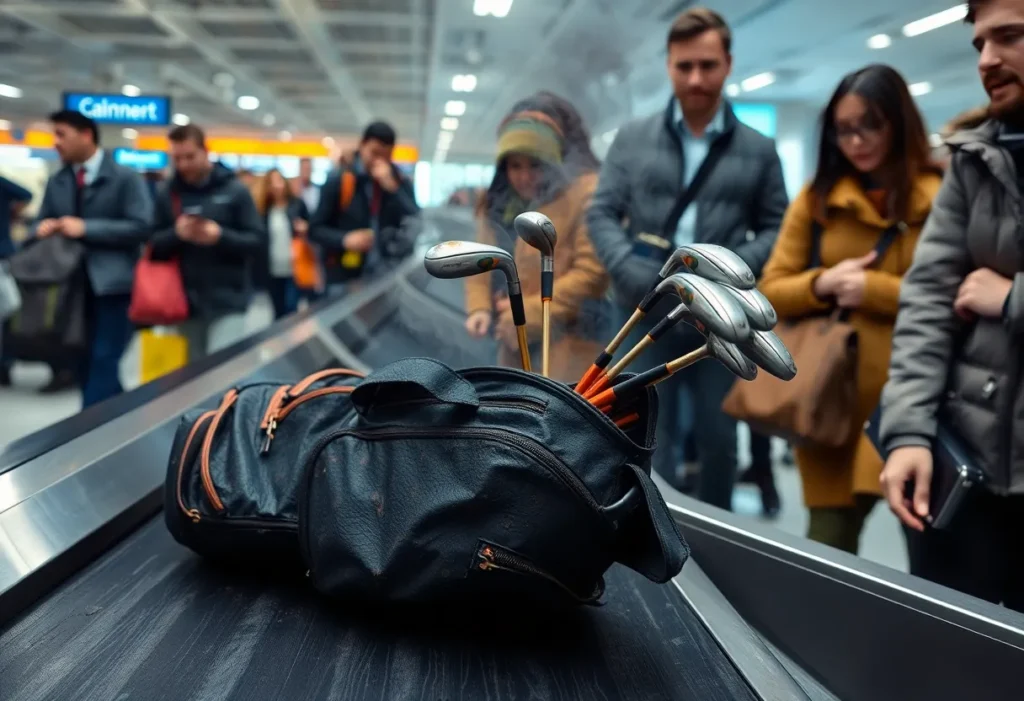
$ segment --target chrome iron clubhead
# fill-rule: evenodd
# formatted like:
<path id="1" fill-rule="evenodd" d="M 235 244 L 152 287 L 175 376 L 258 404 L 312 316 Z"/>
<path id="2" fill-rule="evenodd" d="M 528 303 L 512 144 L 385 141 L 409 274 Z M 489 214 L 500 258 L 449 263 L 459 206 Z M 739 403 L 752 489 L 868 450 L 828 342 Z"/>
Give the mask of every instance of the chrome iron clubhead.
<path id="1" fill-rule="evenodd" d="M 771 331 L 779 321 L 776 312 L 766 297 L 756 289 L 749 289 L 743 290 L 723 285 L 722 288 L 734 298 L 743 309 L 752 328 L 756 331 Z"/>
<path id="2" fill-rule="evenodd" d="M 755 331 L 749 340 L 738 344 L 739 349 L 756 364 L 770 374 L 784 381 L 792 380 L 798 371 L 791 354 L 777 335 L 770 331 Z"/>
<path id="3" fill-rule="evenodd" d="M 721 285 L 689 273 L 676 273 L 659 284 L 658 293 L 672 292 L 677 295 L 693 315 L 694 319 L 704 325 L 708 331 L 730 342 L 736 342 L 747 340 L 752 332 L 750 324 L 744 311 L 736 300 L 723 290 Z"/>
<path id="4" fill-rule="evenodd" d="M 708 334 L 707 339 L 708 356 L 721 362 L 730 372 L 744 380 L 751 381 L 757 376 L 758 366 L 742 352 L 737 344 L 731 343 L 719 338 L 713 334 Z"/>
<path id="5" fill-rule="evenodd" d="M 542 256 L 552 256 L 557 242 L 557 235 L 554 225 L 548 217 L 539 212 L 532 211 L 519 214 L 514 221 L 514 227 L 517 233 L 526 243 L 540 252 Z"/>
<path id="6" fill-rule="evenodd" d="M 663 280 L 680 269 L 708 280 L 740 289 L 754 289 L 757 280 L 750 268 L 739 256 L 729 249 L 715 244 L 696 243 L 678 247 L 662 267 L 659 275 Z"/>
<path id="7" fill-rule="evenodd" d="M 498 247 L 467 241 L 447 241 L 431 247 L 424 256 L 424 265 L 429 274 L 439 279 L 452 279 L 468 277 L 499 269 L 509 282 L 510 294 L 518 294 L 520 286 L 518 272 L 513 258 L 508 252 Z"/>

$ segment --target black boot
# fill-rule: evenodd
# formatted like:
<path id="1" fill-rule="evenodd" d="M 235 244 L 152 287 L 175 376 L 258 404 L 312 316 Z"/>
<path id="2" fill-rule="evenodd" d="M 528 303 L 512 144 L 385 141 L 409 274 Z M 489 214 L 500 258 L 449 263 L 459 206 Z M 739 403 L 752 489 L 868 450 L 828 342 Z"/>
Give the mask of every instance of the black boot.
<path id="1" fill-rule="evenodd" d="M 55 372 L 49 384 L 39 390 L 41 394 L 52 394 L 59 393 L 73 389 L 77 386 L 77 379 L 74 372 L 67 369 L 63 369 Z"/>

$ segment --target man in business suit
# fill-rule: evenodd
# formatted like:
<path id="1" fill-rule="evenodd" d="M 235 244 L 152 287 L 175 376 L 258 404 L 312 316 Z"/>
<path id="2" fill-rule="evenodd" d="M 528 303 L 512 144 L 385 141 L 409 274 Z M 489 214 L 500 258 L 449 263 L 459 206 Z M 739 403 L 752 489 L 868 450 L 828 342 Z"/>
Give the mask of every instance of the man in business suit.
<path id="1" fill-rule="evenodd" d="M 133 332 L 128 313 L 135 266 L 141 245 L 149 234 L 152 218 L 152 201 L 147 187 L 139 174 L 114 162 L 112 155 L 100 148 L 98 128 L 93 120 L 76 111 L 62 110 L 49 116 L 54 128 L 55 147 L 65 166 L 48 180 L 34 236 L 41 237 L 60 235 L 81 241 L 86 248 L 88 351 L 82 360 L 80 372 L 84 408 L 102 401 L 123 391 L 119 378 L 119 363 Z"/>

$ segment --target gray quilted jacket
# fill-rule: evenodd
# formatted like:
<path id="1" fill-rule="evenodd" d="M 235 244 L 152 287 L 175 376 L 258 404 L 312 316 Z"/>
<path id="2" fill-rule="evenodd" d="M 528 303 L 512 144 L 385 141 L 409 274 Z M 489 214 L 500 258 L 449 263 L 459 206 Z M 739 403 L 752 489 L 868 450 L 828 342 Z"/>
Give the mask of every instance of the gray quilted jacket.
<path id="1" fill-rule="evenodd" d="M 997 493 L 1024 493 L 1024 377 L 1021 372 L 1024 353 L 1024 206 L 1012 158 L 998 143 L 999 124 L 992 120 L 973 130 L 956 133 L 947 141 L 952 153 L 951 164 L 918 244 L 912 266 L 903 278 L 899 311 L 894 332 L 889 379 L 883 393 L 882 442 L 888 450 L 906 445 L 930 445 L 938 420 L 958 434 L 975 453 Z M 953 302 L 965 275 L 984 266 L 1014 281 L 1003 319 L 982 319 L 969 324 L 954 315 Z"/>

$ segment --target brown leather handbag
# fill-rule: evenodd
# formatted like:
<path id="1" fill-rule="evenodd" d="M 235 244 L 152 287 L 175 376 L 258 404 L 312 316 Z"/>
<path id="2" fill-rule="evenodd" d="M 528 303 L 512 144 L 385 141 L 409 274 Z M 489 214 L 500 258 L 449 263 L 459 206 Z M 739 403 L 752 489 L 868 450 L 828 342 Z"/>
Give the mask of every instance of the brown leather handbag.
<path id="1" fill-rule="evenodd" d="M 858 397 L 858 339 L 856 330 L 848 322 L 849 311 L 836 309 L 830 314 L 780 323 L 774 330 L 792 354 L 797 368 L 797 375 L 787 383 L 762 371 L 752 382 L 736 382 L 721 406 L 726 415 L 747 423 L 757 433 L 781 437 L 793 443 L 835 448 L 847 445 L 863 427 L 858 424 L 855 409 Z M 883 231 L 875 250 L 878 262 L 900 233 L 907 229 L 902 222 Z M 809 268 L 820 266 L 821 224 L 815 221 L 812 230 L 812 252 Z"/>

